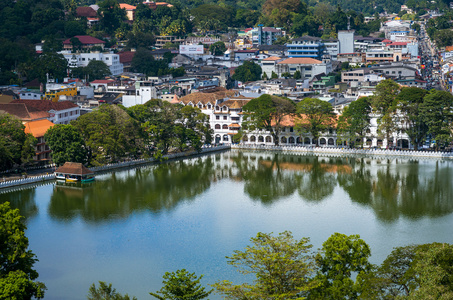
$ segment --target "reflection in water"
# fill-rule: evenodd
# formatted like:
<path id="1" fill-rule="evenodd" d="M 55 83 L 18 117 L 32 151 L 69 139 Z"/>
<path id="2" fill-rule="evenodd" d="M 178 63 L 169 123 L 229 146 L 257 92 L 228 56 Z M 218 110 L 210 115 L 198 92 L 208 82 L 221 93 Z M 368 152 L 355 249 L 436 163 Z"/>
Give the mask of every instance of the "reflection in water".
<path id="1" fill-rule="evenodd" d="M 180 161 L 116 173 L 111 173 L 111 177 L 106 180 L 98 180 L 87 187 L 66 187 L 56 186 L 52 195 L 49 207 L 49 213 L 52 217 L 62 220 L 69 220 L 80 215 L 85 221 L 95 222 L 118 218 L 126 218 L 134 211 L 148 210 L 157 213 L 163 210 L 170 210 L 177 206 L 182 200 L 191 201 L 209 187 L 214 178 L 214 170 L 211 158 L 199 159 L 187 161 Z"/>
<path id="2" fill-rule="evenodd" d="M 375 159 L 359 157 L 347 157 L 339 158 L 293 155 L 271 152 L 249 152 L 231 151 L 210 156 L 113 173 L 105 180 L 101 179 L 89 185 L 69 187 L 56 185 L 49 206 L 49 213 L 55 219 L 67 221 L 79 216 L 89 222 L 101 222 L 111 219 L 128 217 L 132 212 L 146 210 L 155 213 L 172 210 L 183 201 L 193 201 L 210 187 L 213 182 L 227 179 L 243 182 L 245 194 L 255 201 L 259 201 L 264 205 L 269 205 L 297 193 L 303 200 L 318 203 L 333 195 L 336 186 L 343 189 L 353 202 L 372 208 L 378 219 L 388 222 L 396 221 L 401 215 L 411 219 L 425 216 L 436 217 L 451 213 L 453 209 L 452 171 L 449 162 L 423 161 L 419 162 L 399 159 Z M 23 191 L 21 197 L 24 201 L 14 201 L 19 205 L 26 206 L 20 210 L 32 212 L 31 205 L 34 193 L 32 189 L 29 196 Z"/>
<path id="3" fill-rule="evenodd" d="M 25 217 L 25 221 L 29 220 L 29 218 L 37 214 L 38 208 L 36 204 L 35 199 L 36 188 L 34 187 L 32 188 L 22 189 L 4 193 L 0 194 L 0 203 L 10 202 L 11 208 L 15 209 L 19 209 L 21 215 Z"/>

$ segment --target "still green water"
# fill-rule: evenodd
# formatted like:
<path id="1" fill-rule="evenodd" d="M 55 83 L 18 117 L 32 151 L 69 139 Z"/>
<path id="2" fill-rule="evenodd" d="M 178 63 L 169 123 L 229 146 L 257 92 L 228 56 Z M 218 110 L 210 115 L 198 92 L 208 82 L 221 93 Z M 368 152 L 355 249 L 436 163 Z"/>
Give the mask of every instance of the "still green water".
<path id="1" fill-rule="evenodd" d="M 127 293 L 140 299 L 154 299 L 148 292 L 160 289 L 164 272 L 185 268 L 199 275 L 204 274 L 202 282 L 207 285 L 218 280 L 228 279 L 240 283 L 243 278 L 227 265 L 225 256 L 245 247 L 257 232 L 281 232 L 290 229 L 296 238 L 310 237 L 315 250 L 333 233 L 358 234 L 372 247 L 372 262 L 379 263 L 397 246 L 420 243 L 439 242 L 453 243 L 453 162 L 446 161 L 351 157 L 321 157 L 285 154 L 274 152 L 248 152 L 231 151 L 191 159 L 104 174 L 97 177 L 95 182 L 81 186 L 55 183 L 0 194 L 0 202 L 10 201 L 26 218 L 30 248 L 40 260 L 35 266 L 48 289 L 45 299 L 85 299 L 90 285 L 100 280 L 111 283 L 121 293 Z M 215 295 L 209 299 L 222 299 Z"/>

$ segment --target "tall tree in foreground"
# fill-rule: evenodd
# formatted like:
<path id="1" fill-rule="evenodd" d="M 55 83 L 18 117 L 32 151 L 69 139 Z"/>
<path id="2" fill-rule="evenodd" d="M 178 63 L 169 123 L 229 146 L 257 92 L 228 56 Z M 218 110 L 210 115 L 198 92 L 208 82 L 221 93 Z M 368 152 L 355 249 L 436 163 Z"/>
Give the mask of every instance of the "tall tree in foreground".
<path id="1" fill-rule="evenodd" d="M 297 112 L 298 118 L 296 122 L 296 128 L 301 134 L 306 133 L 310 133 L 316 141 L 316 145 L 318 144 L 318 140 L 322 132 L 334 126 L 334 120 L 335 116 L 332 105 L 330 103 L 314 98 L 305 98 L 297 104 Z"/>
<path id="2" fill-rule="evenodd" d="M 256 276 L 253 284 L 247 283 L 236 285 L 229 281 L 217 282 L 214 286 L 218 291 L 226 296 L 226 299 L 235 299 L 239 300 L 246 299 L 301 299 L 317 284 L 310 279 L 315 267 L 313 257 L 310 253 L 312 246 L 309 242 L 309 238 L 303 238 L 299 240 L 295 240 L 290 232 L 286 231 L 275 237 L 270 234 L 258 233 L 256 237 L 251 238 L 252 245 L 246 247 L 245 251 L 235 251 L 231 257 L 227 257 L 229 264 L 237 268 L 240 273 L 245 274 L 252 274 Z"/>
<path id="3" fill-rule="evenodd" d="M 272 134 L 275 145 L 279 145 L 279 135 L 285 126 L 285 120 L 293 116 L 296 110 L 295 103 L 288 99 L 264 94 L 257 98 L 250 100 L 243 108 L 243 112 L 244 120 L 243 124 L 247 131 L 262 130 L 268 131 Z"/>
<path id="4" fill-rule="evenodd" d="M 19 165 L 30 161 L 35 154 L 34 147 L 37 141 L 31 134 L 25 134 L 24 129 L 25 127 L 20 120 L 13 116 L 5 113 L 0 113 L 0 170 L 6 170 L 10 169 L 16 165 Z"/>
<path id="5" fill-rule="evenodd" d="M 33 268 L 34 263 L 38 260 L 31 250 L 27 250 L 29 244 L 28 239 L 25 235 L 26 227 L 23 222 L 18 209 L 11 209 L 8 201 L 0 205 L 0 299 L 28 299 L 35 298 L 40 299 L 44 297 L 44 292 L 46 288 L 44 284 L 40 282 L 33 281 L 38 278 L 38 274 Z"/>
<path id="6" fill-rule="evenodd" d="M 90 286 L 89 290 L 89 294 L 87 297 L 88 300 L 137 300 L 137 298 L 135 297 L 130 298 L 127 294 L 123 296 L 117 292 L 115 288 L 113 288 L 111 283 L 107 285 L 105 282 L 99 281 L 99 287 L 97 287 L 94 283 Z"/>
<path id="7" fill-rule="evenodd" d="M 370 125 L 371 102 L 369 97 L 363 97 L 352 102 L 344 109 L 342 114 L 339 118 L 337 128 L 337 132 L 341 139 L 347 141 L 349 145 L 354 144 L 358 138 L 363 148 L 363 138 L 365 137 L 367 129 L 369 129 Z"/>
<path id="8" fill-rule="evenodd" d="M 365 276 L 371 271 L 372 265 L 367 261 L 371 254 L 369 246 L 357 235 L 348 236 L 340 233 L 335 233 L 324 242 L 320 253 L 316 254 L 316 260 L 318 267 L 318 275 L 314 278 L 320 282 L 320 286 L 311 293 L 309 299 L 357 299 L 363 291 L 361 283 L 361 278 Z M 356 282 L 353 279 L 355 274 L 357 274 Z"/>
<path id="9" fill-rule="evenodd" d="M 194 274 L 196 273 L 189 273 L 187 270 L 183 269 L 175 272 L 166 272 L 163 277 L 164 279 L 163 283 L 164 285 L 160 290 L 155 292 L 156 293 L 151 292 L 150 294 L 156 298 L 162 300 L 195 300 L 204 299 L 210 295 L 213 290 L 207 291 L 199 284 L 204 275 L 199 276 L 199 277 Z"/>

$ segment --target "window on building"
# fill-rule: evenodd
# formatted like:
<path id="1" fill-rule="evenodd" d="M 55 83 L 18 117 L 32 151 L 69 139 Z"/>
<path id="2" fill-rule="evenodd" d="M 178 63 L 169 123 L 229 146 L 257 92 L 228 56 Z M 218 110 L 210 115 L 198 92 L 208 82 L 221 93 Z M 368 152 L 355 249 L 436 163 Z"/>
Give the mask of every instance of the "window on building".
<path id="1" fill-rule="evenodd" d="M 221 129 L 221 125 L 219 124 L 215 124 L 215 129 Z"/>
<path id="2" fill-rule="evenodd" d="M 227 116 L 223 116 L 223 120 L 227 120 Z"/>
<path id="3" fill-rule="evenodd" d="M 223 124 L 225 125 L 222 125 L 222 129 L 228 129 L 228 125 L 227 124 Z"/>
<path id="4" fill-rule="evenodd" d="M 216 120 L 220 120 L 220 116 L 216 115 Z"/>

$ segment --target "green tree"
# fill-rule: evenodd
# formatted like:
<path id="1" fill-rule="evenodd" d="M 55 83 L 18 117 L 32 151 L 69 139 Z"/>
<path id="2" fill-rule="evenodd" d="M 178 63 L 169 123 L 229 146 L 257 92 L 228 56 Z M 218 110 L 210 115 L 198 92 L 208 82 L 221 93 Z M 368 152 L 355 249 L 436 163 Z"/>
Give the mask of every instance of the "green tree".
<path id="1" fill-rule="evenodd" d="M 379 134 L 384 135 L 388 142 L 392 134 L 397 128 L 396 116 L 397 104 L 396 96 L 398 95 L 400 89 L 398 84 L 392 80 L 388 79 L 380 82 L 376 87 L 374 95 L 372 97 L 372 105 L 373 109 L 378 115 L 377 121 L 378 125 L 377 129 Z"/>
<path id="2" fill-rule="evenodd" d="M 243 108 L 244 126 L 248 131 L 261 130 L 267 130 L 272 134 L 275 146 L 279 144 L 279 135 L 284 127 L 283 121 L 287 118 L 292 116 L 296 111 L 294 102 L 288 99 L 264 94 L 257 98 L 250 100 Z"/>
<path id="3" fill-rule="evenodd" d="M 418 150 L 418 147 L 425 138 L 427 133 L 428 128 L 426 124 L 423 119 L 420 109 L 425 97 L 428 92 L 424 89 L 419 88 L 415 87 L 403 87 L 400 92 L 396 98 L 398 103 L 398 107 L 402 115 L 402 125 L 405 131 L 409 137 L 412 145 L 414 146 L 415 150 Z"/>
<path id="4" fill-rule="evenodd" d="M 314 271 L 315 265 L 313 258 L 310 252 L 312 246 L 309 242 L 309 238 L 302 238 L 299 240 L 295 240 L 291 232 L 286 231 L 275 237 L 270 234 L 258 233 L 256 237 L 251 239 L 252 246 L 247 246 L 244 251 L 240 251 L 236 250 L 232 256 L 227 258 L 229 264 L 237 268 L 239 272 L 246 275 L 251 274 L 255 276 L 254 284 L 246 283 L 235 285 L 229 281 L 218 282 L 213 285 L 218 291 L 223 294 L 229 299 L 304 299 L 303 296 L 318 284 L 311 280 L 311 276 Z"/>
<path id="5" fill-rule="evenodd" d="M 261 79 L 261 75 L 262 71 L 261 67 L 257 64 L 251 61 L 245 61 L 242 65 L 236 68 L 235 71 L 234 75 L 231 77 L 235 80 L 243 82 L 256 81 Z"/>
<path id="6" fill-rule="evenodd" d="M 84 69 L 85 73 L 89 76 L 90 80 L 102 79 L 109 75 L 111 75 L 111 72 L 109 68 L 105 62 L 98 60 L 91 60 L 88 64 Z"/>
<path id="7" fill-rule="evenodd" d="M 28 75 L 29 79 L 33 79 L 38 78 L 40 82 L 45 83 L 47 78 L 48 73 L 49 77 L 62 82 L 64 77 L 67 75 L 67 71 L 68 67 L 67 62 L 63 55 L 55 53 L 49 52 L 45 52 L 38 57 L 32 64 L 31 67 L 30 74 Z"/>
<path id="8" fill-rule="evenodd" d="M 297 112 L 298 118 L 296 121 L 296 128 L 301 134 L 306 133 L 310 133 L 316 141 L 316 145 L 318 144 L 318 140 L 320 136 L 321 132 L 333 127 L 333 121 L 335 116 L 332 105 L 325 101 L 320 100 L 316 98 L 305 98 L 297 104 Z"/>
<path id="9" fill-rule="evenodd" d="M 98 3 L 99 7 L 98 14 L 100 18 L 100 27 L 108 33 L 112 33 L 121 26 L 122 22 L 127 19 L 126 15 L 126 11 L 121 9 L 117 0 L 105 0 Z"/>
<path id="10" fill-rule="evenodd" d="M 301 74 L 302 73 L 298 70 L 294 73 L 293 78 L 297 80 L 297 79 L 301 79 L 302 78 Z"/>
<path id="11" fill-rule="evenodd" d="M 92 157 L 91 163 L 95 165 L 101 165 L 110 162 L 115 162 L 123 158 L 135 158 L 145 156 L 148 154 L 144 145 L 144 133 L 138 122 L 130 117 L 124 110 L 117 106 L 105 104 L 90 113 L 81 116 L 76 120 L 71 123 L 81 134 Z"/>
<path id="12" fill-rule="evenodd" d="M 57 165 L 62 165 L 66 162 L 76 162 L 86 164 L 88 161 L 88 152 L 84 141 L 79 131 L 72 125 L 56 124 L 56 125 L 48 129 L 44 137 L 48 146 L 52 151 L 51 155 L 53 162 Z"/>
<path id="13" fill-rule="evenodd" d="M 348 236 L 340 233 L 335 233 L 325 241 L 321 250 L 315 257 L 318 268 L 318 272 L 314 279 L 319 281 L 320 285 L 309 295 L 309 299 L 357 299 L 363 291 L 363 287 L 361 284 L 361 278 L 365 276 L 372 270 L 372 265 L 367 261 L 371 254 L 369 246 L 357 235 Z M 353 279 L 353 273 L 357 274 L 356 282 Z"/>
<path id="14" fill-rule="evenodd" d="M 452 110 L 453 106 L 453 95 L 444 91 L 433 91 L 425 96 L 423 102 L 420 106 L 420 112 L 424 121 L 428 127 L 428 132 L 435 141 L 436 145 L 436 149 L 447 144 L 452 141 L 451 133 L 453 118 L 453 114 Z"/>
<path id="15" fill-rule="evenodd" d="M 201 151 L 202 144 L 211 144 L 213 131 L 214 130 L 210 129 L 208 116 L 202 113 L 199 108 L 187 105 L 180 109 L 179 120 L 176 120 L 174 131 L 175 135 L 173 143 L 181 152 L 191 148 L 197 151 Z"/>
<path id="16" fill-rule="evenodd" d="M 209 47 L 209 51 L 210 51 L 212 55 L 219 56 L 223 55 L 226 50 L 226 47 L 224 42 L 219 41 L 219 42 L 214 43 Z"/>
<path id="17" fill-rule="evenodd" d="M 278 77 L 278 75 L 273 71 L 272 70 L 271 77 L 273 79 L 277 79 Z"/>
<path id="18" fill-rule="evenodd" d="M 0 224 L 0 299 L 30 299 L 33 297 L 40 299 L 44 297 L 44 292 L 46 288 L 43 283 L 34 281 L 39 275 L 33 268 L 34 263 L 38 260 L 31 250 L 27 250 L 29 244 L 28 239 L 25 235 L 26 228 L 18 209 L 10 209 L 10 202 L 0 203 L 0 216 L 1 220 Z"/>
<path id="19" fill-rule="evenodd" d="M 97 287 L 94 283 L 90 286 L 89 290 L 89 294 L 87 297 L 88 300 L 137 300 L 137 298 L 135 297 L 130 298 L 127 294 L 123 296 L 117 292 L 115 288 L 113 288 L 111 283 L 107 285 L 105 282 L 99 281 L 99 287 Z"/>
<path id="20" fill-rule="evenodd" d="M 356 139 L 360 139 L 363 148 L 363 138 L 365 137 L 367 129 L 369 129 L 370 125 L 371 101 L 369 97 L 363 97 L 351 102 L 349 106 L 345 107 L 342 114 L 339 118 L 337 125 L 337 132 L 341 139 L 350 142 L 347 144 L 355 143 Z"/>
<path id="21" fill-rule="evenodd" d="M 183 269 L 175 272 L 166 272 L 163 276 L 164 279 L 162 288 L 154 293 L 153 292 L 149 293 L 156 298 L 162 300 L 193 300 L 204 299 L 210 295 L 213 290 L 207 291 L 201 286 L 200 282 L 204 275 L 197 276 L 193 273 L 189 273 L 187 270 Z"/>
<path id="22" fill-rule="evenodd" d="M 35 154 L 34 147 L 36 144 L 36 139 L 31 135 L 27 135 L 24 131 L 25 127 L 20 120 L 6 113 L 0 113 L 0 170 L 6 170 L 10 169 L 16 165 L 20 165 L 26 162 L 30 161 L 30 155 L 32 158 Z"/>

